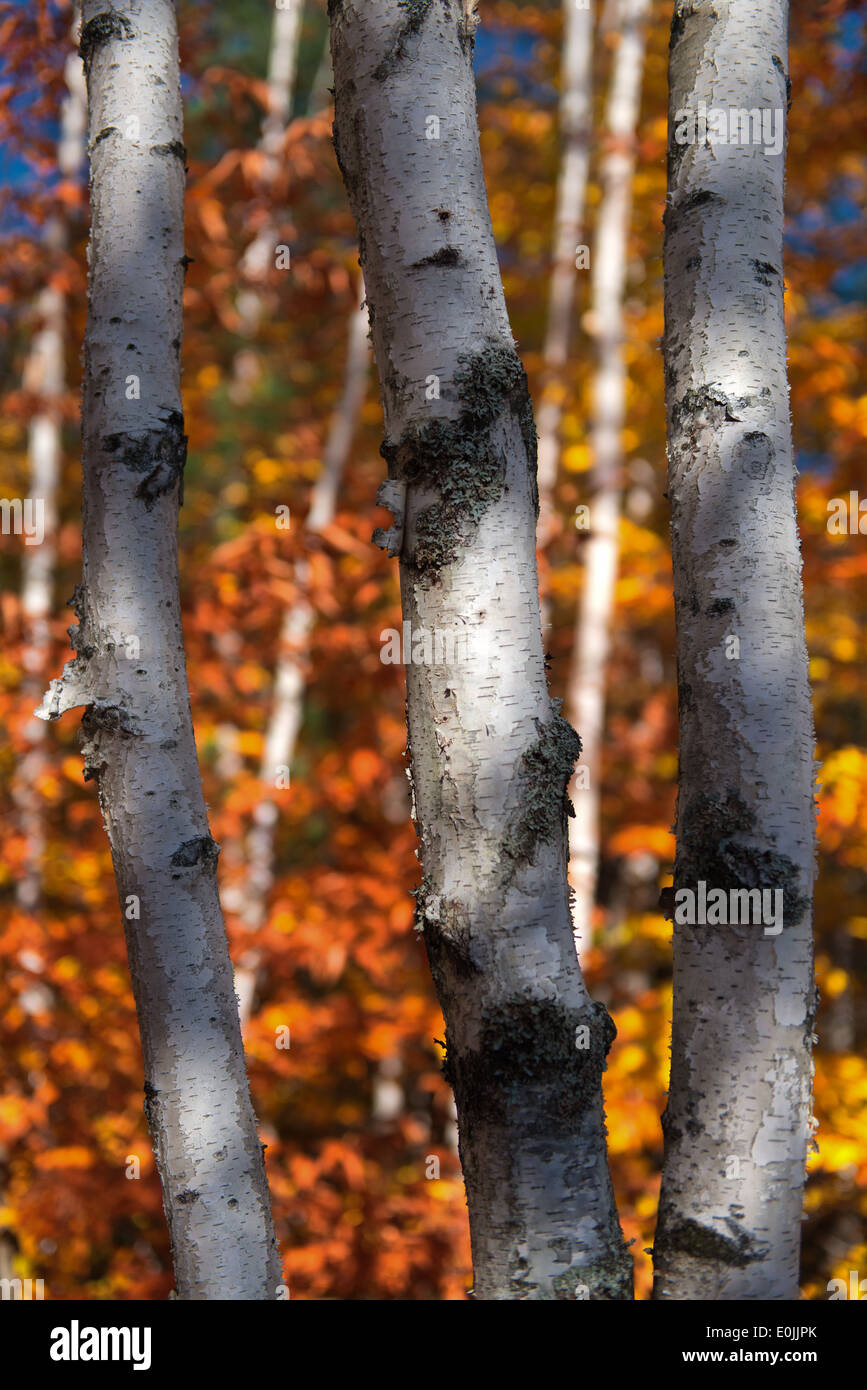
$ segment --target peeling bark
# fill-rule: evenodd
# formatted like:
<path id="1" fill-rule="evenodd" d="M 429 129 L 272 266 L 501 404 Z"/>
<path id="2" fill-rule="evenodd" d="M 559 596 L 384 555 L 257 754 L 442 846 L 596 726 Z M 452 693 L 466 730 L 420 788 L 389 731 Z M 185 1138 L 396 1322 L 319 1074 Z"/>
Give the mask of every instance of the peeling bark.
<path id="1" fill-rule="evenodd" d="M 679 673 L 680 759 L 675 888 L 769 888 L 783 891 L 784 925 L 777 935 L 760 926 L 675 925 L 673 1041 L 669 1100 L 664 1118 L 665 1156 L 655 1254 L 657 1299 L 788 1300 L 798 1298 L 800 1223 L 811 1100 L 810 1046 L 815 1006 L 810 925 L 814 870 L 813 729 L 805 638 L 786 368 L 782 265 L 784 150 L 775 155 L 764 143 L 677 142 L 675 133 L 686 108 L 787 112 L 787 6 L 784 0 L 677 2 L 671 36 L 668 199 L 665 217 L 665 351 L 669 468 Z"/>
<path id="2" fill-rule="evenodd" d="M 472 70 L 475 6 L 452 0 L 332 0 L 330 8 L 336 96 L 335 146 L 358 228 L 386 426 L 383 453 L 402 514 L 383 539 L 400 559 L 403 617 L 413 629 L 468 634 L 469 660 L 407 666 L 408 743 L 423 875 L 416 910 L 446 1022 L 446 1071 L 456 1094 L 477 1299 L 572 1299 L 582 1284 L 594 1300 L 631 1298 L 632 1273 L 616 1214 L 606 1157 L 601 1078 L 614 1029 L 605 1011 L 588 997 L 573 949 L 566 877 L 566 784 L 580 743 L 548 695 L 542 650 L 535 552 L 536 488 L 535 432 L 524 372 L 509 327 L 482 175 Z"/>
<path id="3" fill-rule="evenodd" d="M 145 1109 L 154 1141 L 180 1299 L 275 1299 L 281 1280 L 262 1155 L 249 1093 L 227 945 L 216 885 L 217 848 L 210 836 L 198 770 L 185 669 L 177 577 L 177 515 L 186 443 L 181 410 L 179 349 L 182 327 L 184 167 L 179 159 L 163 157 L 158 148 L 181 142 L 182 130 L 175 10 L 172 0 L 128 0 L 122 10 L 106 9 L 103 0 L 84 0 L 81 48 L 88 79 L 91 174 L 90 273 L 83 402 L 84 576 L 73 601 L 79 624 L 69 630 L 76 655 L 44 699 L 41 716 L 50 720 L 81 705 L 85 777 L 96 780 L 121 902 L 144 1055 Z M 128 113 L 138 114 L 141 134 L 135 140 L 121 133 Z M 131 374 L 141 383 L 138 397 L 126 388 Z"/>

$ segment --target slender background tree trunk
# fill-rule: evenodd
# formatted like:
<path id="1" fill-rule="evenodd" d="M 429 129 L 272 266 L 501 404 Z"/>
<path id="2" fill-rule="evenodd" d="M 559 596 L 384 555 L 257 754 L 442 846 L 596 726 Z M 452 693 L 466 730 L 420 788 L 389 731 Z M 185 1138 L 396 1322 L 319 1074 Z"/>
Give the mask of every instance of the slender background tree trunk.
<path id="1" fill-rule="evenodd" d="M 600 1079 L 614 1030 L 606 1011 L 588 998 L 573 948 L 566 878 L 566 786 L 580 743 L 549 697 L 543 660 L 535 552 L 536 440 L 525 375 L 509 327 L 481 168 L 472 66 L 476 7 L 453 0 L 423 0 L 409 7 L 396 0 L 331 0 L 330 9 L 336 96 L 335 144 L 359 233 L 387 433 L 383 448 L 390 475 L 379 494 L 396 519 L 377 539 L 400 558 L 403 617 L 412 631 L 466 642 L 463 654 L 407 665 L 408 740 L 423 873 L 416 909 L 446 1021 L 446 1073 L 455 1088 L 478 1299 L 630 1298 L 632 1277 L 615 1210 L 606 1154 Z"/>
<path id="2" fill-rule="evenodd" d="M 606 147 L 601 170 L 602 196 L 591 265 L 591 329 L 596 341 L 597 364 L 594 381 L 590 439 L 593 473 L 589 509 L 590 533 L 583 549 L 584 558 L 582 595 L 577 614 L 572 660 L 567 689 L 567 711 L 582 737 L 582 773 L 570 789 L 576 813 L 569 826 L 570 880 L 574 891 L 573 912 L 576 943 L 580 951 L 591 944 L 593 910 L 599 858 L 601 764 L 607 671 L 615 606 L 623 464 L 622 433 L 625 417 L 627 374 L 623 351 L 623 308 L 635 162 L 636 125 L 639 114 L 649 0 L 618 0 L 614 13 L 620 36 L 614 59 L 606 115 Z"/>
<path id="3" fill-rule="evenodd" d="M 560 450 L 560 433 L 566 389 L 564 374 L 567 363 L 577 274 L 576 254 L 583 237 L 584 210 L 589 169 L 592 120 L 593 6 L 589 0 L 585 9 L 576 7 L 575 0 L 563 0 L 564 45 L 562 62 L 559 118 L 562 153 L 557 185 L 553 256 L 543 357 L 542 394 L 538 412 L 538 480 L 540 503 L 538 545 L 543 549 L 554 530 L 554 491 L 557 479 Z"/>
<path id="4" fill-rule="evenodd" d="M 300 654 L 308 644 L 315 620 L 314 608 L 303 592 L 310 582 L 310 565 L 305 559 L 297 565 L 296 578 L 303 595 L 286 609 L 282 625 L 271 715 L 266 731 L 260 773 L 263 795 L 254 812 L 254 823 L 246 841 L 246 870 L 238 901 L 242 926 L 252 933 L 266 922 L 268 897 L 274 881 L 275 836 L 279 817 L 277 783 L 286 786 L 303 717 L 305 679 Z M 362 276 L 359 302 L 350 320 L 343 391 L 332 421 L 325 447 L 321 471 L 313 490 L 305 528 L 310 535 L 324 530 L 334 518 L 341 481 L 364 400 L 369 360 L 368 321 Z M 241 957 L 235 978 L 242 1023 L 248 1021 L 254 1001 L 260 957 L 254 946 Z"/>
<path id="5" fill-rule="evenodd" d="M 258 147 L 262 157 L 260 185 L 266 198 L 270 199 L 279 166 L 279 156 L 291 112 L 296 79 L 297 52 L 303 4 L 303 0 L 283 0 L 283 6 L 274 10 L 267 76 L 268 102 Z M 241 264 L 243 275 L 254 282 L 262 280 L 273 265 L 277 241 L 274 217 L 270 206 L 266 205 L 261 223 L 254 238 L 246 248 Z M 238 295 L 238 305 L 243 333 L 254 337 L 262 314 L 262 295 L 256 288 L 247 288 Z"/>
<path id="6" fill-rule="evenodd" d="M 679 683 L 680 761 L 675 889 L 767 889 L 784 893 L 784 925 L 777 935 L 758 925 L 675 925 L 674 1008 L 670 1094 L 664 1121 L 665 1157 L 655 1254 L 657 1299 L 797 1299 L 802 1196 L 811 1100 L 810 1044 L 815 1006 L 811 938 L 811 906 L 814 871 L 813 726 L 806 653 L 786 368 L 782 261 L 784 149 L 775 154 L 753 127 L 750 143 L 721 143 L 684 129 L 683 111 L 767 112 L 783 131 L 787 104 L 787 5 L 780 0 L 676 3 L 670 55 L 669 183 L 665 225 L 665 355 Z"/>
<path id="7" fill-rule="evenodd" d="M 288 0 L 273 12 L 267 66 L 267 103 L 256 148 L 262 160 L 258 183 L 264 205 L 258 231 L 241 258 L 242 278 L 250 282 L 236 295 L 241 331 L 248 338 L 256 337 L 263 311 L 263 282 L 278 244 L 272 201 L 280 166 L 280 154 L 292 108 L 297 72 L 298 39 L 303 5 L 302 0 Z M 243 835 L 228 840 L 223 851 L 223 869 L 233 881 L 223 890 L 222 899 L 227 911 L 239 913 L 245 930 L 254 931 L 264 922 L 266 896 L 272 881 L 270 860 L 277 812 L 271 796 L 267 796 L 256 810 L 254 828 L 244 843 Z M 286 666 L 283 654 L 278 660 L 274 711 L 266 736 L 266 747 L 262 762 L 262 779 L 267 778 L 272 764 L 268 755 L 275 742 L 275 727 L 285 728 L 286 720 L 276 713 L 288 709 L 298 698 L 300 723 L 300 672 L 297 693 L 290 672 L 281 681 L 280 668 Z M 254 998 L 260 953 L 252 946 L 244 950 L 234 973 L 242 1026 L 249 1020 Z M 231 397 L 241 407 L 250 399 L 254 382 L 261 375 L 261 362 L 246 346 L 235 355 Z M 222 732 L 225 748 L 223 764 L 227 777 L 236 774 L 242 764 L 234 750 L 238 728 L 226 725 Z M 280 637 L 281 655 L 295 638 L 289 610 Z M 288 729 L 290 753 L 296 734 Z M 298 670 L 293 659 L 291 671 Z"/>
<path id="8" fill-rule="evenodd" d="M 65 385 L 65 292 L 55 283 L 51 283 L 39 294 L 35 307 L 37 326 L 24 374 L 24 388 L 39 397 L 39 407 L 29 425 L 30 496 L 43 505 L 44 537 L 40 545 L 24 546 L 22 564 L 22 613 L 28 635 L 23 658 L 28 699 L 38 701 L 47 679 L 51 645 L 50 616 L 53 608 L 56 559 L 57 498 L 62 460 L 62 410 Z M 45 723 L 33 716 L 24 730 L 25 749 L 14 783 L 21 830 L 27 845 L 27 860 L 15 887 L 18 906 L 31 913 L 37 909 L 42 891 L 42 864 L 45 847 L 43 800 L 38 784 L 46 768 Z M 67 92 L 62 106 L 60 138 L 58 142 L 58 169 L 63 180 L 76 180 L 85 158 L 86 94 L 81 58 L 71 52 L 66 65 Z M 54 217 L 47 227 L 44 245 L 56 273 L 68 242 L 68 227 L 62 218 Z M 75 42 L 79 26 L 76 14 Z"/>
<path id="9" fill-rule="evenodd" d="M 74 657 L 44 699 L 42 715 L 52 719 L 83 705 L 85 778 L 96 779 L 120 896 L 144 1052 L 145 1108 L 153 1137 L 171 1238 L 179 1299 L 276 1299 L 280 1274 L 261 1149 L 250 1099 L 229 956 L 216 885 L 217 847 L 210 836 L 199 776 L 186 678 L 177 578 L 177 514 L 186 449 L 180 393 L 180 354 L 182 329 L 184 164 L 175 8 L 171 0 L 130 0 L 120 9 L 106 9 L 104 0 L 84 0 L 81 47 L 88 82 L 92 216 L 83 413 L 84 576 L 75 598 Z"/>

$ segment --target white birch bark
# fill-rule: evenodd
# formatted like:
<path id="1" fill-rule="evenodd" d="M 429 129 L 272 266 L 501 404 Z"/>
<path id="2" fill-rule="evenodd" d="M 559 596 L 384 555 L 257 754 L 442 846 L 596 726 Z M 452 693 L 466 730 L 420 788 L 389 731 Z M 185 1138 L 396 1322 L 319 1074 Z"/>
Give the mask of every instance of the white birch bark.
<path id="1" fill-rule="evenodd" d="M 273 16 L 267 69 L 267 103 L 257 147 L 263 159 L 258 189 L 269 200 L 279 171 L 279 155 L 292 107 L 303 0 L 284 0 Z M 267 894 L 274 879 L 270 861 L 278 813 L 272 797 L 264 797 L 254 814 L 254 825 L 245 846 L 230 840 L 223 860 L 230 873 L 239 868 L 239 881 L 224 889 L 223 900 L 228 910 L 240 913 L 243 926 L 251 932 L 263 924 Z M 267 734 L 261 774 L 273 786 L 273 768 L 290 759 L 300 721 L 303 684 L 297 662 L 287 653 L 298 650 L 295 642 L 304 640 L 308 629 L 301 611 L 308 606 L 302 602 L 288 610 L 281 630 L 274 710 Z M 236 301 L 242 334 L 250 339 L 257 334 L 263 310 L 263 291 L 255 284 L 266 277 L 278 241 L 271 209 L 266 206 L 262 222 L 239 262 L 242 276 L 249 284 L 238 292 Z M 249 1019 L 253 1005 L 260 954 L 250 947 L 238 962 L 234 976 L 242 1027 Z M 249 401 L 252 384 L 260 374 L 259 358 L 244 348 L 235 357 L 231 396 L 238 406 Z M 286 747 L 288 756 L 272 758 L 272 753 Z"/>
<path id="2" fill-rule="evenodd" d="M 296 74 L 297 51 L 303 0 L 283 0 L 282 6 L 274 10 L 267 76 L 267 108 L 262 125 L 259 146 L 263 159 L 261 187 L 267 194 L 276 180 L 280 151 L 291 111 Z M 269 208 L 253 240 L 249 243 L 242 258 L 241 267 L 245 278 L 252 281 L 263 280 L 273 262 L 276 244 L 275 224 Z M 255 288 L 242 291 L 238 296 L 238 306 L 244 334 L 252 337 L 257 330 L 262 310 L 261 294 Z"/>
<path id="3" fill-rule="evenodd" d="M 143 1045 L 146 1115 L 151 1126 L 172 1245 L 179 1299 L 275 1299 L 280 1275 L 263 1162 L 248 1087 L 228 950 L 216 885 L 217 845 L 211 840 L 199 776 L 186 677 L 177 578 L 177 514 L 186 448 L 180 392 L 180 352 L 182 331 L 184 164 L 175 7 L 171 0 L 132 0 L 112 9 L 102 0 L 84 0 L 81 50 L 88 82 L 91 173 L 91 229 L 83 411 L 84 575 L 73 602 L 80 626 L 70 630 L 76 654 L 44 699 L 41 717 L 52 719 L 83 705 L 85 779 L 95 779 L 115 867 Z"/>
<path id="4" fill-rule="evenodd" d="M 404 1091 L 401 1082 L 402 1064 L 399 1056 L 388 1056 L 379 1060 L 373 1085 L 371 1116 L 373 1126 L 380 1131 L 388 1129 L 394 1125 L 403 1111 L 405 1103 Z"/>
<path id="5" fill-rule="evenodd" d="M 535 550 L 535 433 L 525 377 L 509 328 L 481 167 L 472 65 L 475 6 L 454 0 L 330 0 L 336 99 L 335 144 L 357 225 L 384 409 L 389 479 L 379 494 L 396 519 L 377 539 L 400 559 L 403 617 L 412 631 L 467 636 L 467 656 L 407 665 L 408 741 L 423 873 L 416 909 L 446 1021 L 446 1074 L 456 1090 L 477 1299 L 573 1299 L 622 1299 L 631 1297 L 631 1261 L 623 1246 L 607 1165 L 600 1079 L 614 1026 L 587 994 L 573 949 L 566 882 L 566 784 L 580 744 L 548 695 L 542 650 Z"/>
<path id="6" fill-rule="evenodd" d="M 607 144 L 601 167 L 602 195 L 591 263 L 591 326 L 597 344 L 590 439 L 593 474 L 589 507 L 590 533 L 583 547 L 584 567 L 582 597 L 578 608 L 567 694 L 567 711 L 582 737 L 582 772 L 570 788 L 576 814 L 569 827 L 570 863 L 576 945 L 580 952 L 591 944 L 593 908 L 599 859 L 601 758 L 604 727 L 605 694 L 618 563 L 623 457 L 622 444 L 627 376 L 623 352 L 624 325 L 623 310 L 635 157 L 635 136 L 640 107 L 648 0 L 619 0 L 616 21 L 621 35 L 614 58 L 605 121 Z"/>
<path id="7" fill-rule="evenodd" d="M 813 728 L 806 652 L 786 367 L 782 254 L 788 13 L 785 0 L 677 2 L 670 51 L 669 174 L 665 228 L 665 346 L 669 468 L 679 673 L 680 761 L 675 889 L 764 889 L 784 894 L 782 929 L 760 925 L 679 925 L 675 908 L 673 1040 L 663 1179 L 655 1251 L 657 1299 L 788 1300 L 798 1298 L 800 1222 L 811 1099 L 810 1043 L 815 1006 L 811 938 L 811 904 L 814 873 Z M 682 111 L 766 112 L 770 139 L 727 144 L 684 129 Z M 774 154 L 771 119 L 780 138 Z"/>
<path id="8" fill-rule="evenodd" d="M 44 534 L 41 544 L 24 546 L 22 561 L 22 610 L 27 636 L 23 657 L 25 690 L 28 698 L 38 701 L 46 679 L 51 643 L 49 619 L 53 607 L 56 560 L 57 497 L 62 459 L 62 402 L 65 386 L 64 350 L 66 313 L 65 296 L 56 284 L 48 284 L 39 294 L 35 307 L 37 326 L 24 374 L 25 389 L 39 396 L 39 406 L 29 425 L 28 438 L 30 497 L 42 507 Z M 16 886 L 16 900 L 22 910 L 34 912 L 40 900 L 45 839 L 41 798 L 37 785 L 46 765 L 44 742 L 45 724 L 34 716 L 24 729 L 25 749 L 14 781 L 20 828 L 27 844 L 27 858 Z M 70 53 L 65 66 L 67 91 L 62 104 L 57 166 L 63 179 L 73 180 L 83 164 L 85 151 L 86 97 L 82 64 L 78 53 Z M 62 218 L 54 217 L 47 227 L 44 243 L 49 258 L 60 258 L 68 245 L 68 230 Z"/>
<path id="9" fill-rule="evenodd" d="M 576 254 L 583 237 L 584 209 L 589 168 L 592 108 L 593 7 L 579 8 L 573 0 L 563 0 L 563 48 L 559 118 L 562 152 L 557 181 L 553 257 L 543 355 L 542 392 L 537 414 L 538 440 L 538 479 L 540 511 L 537 535 L 539 548 L 543 550 L 554 529 L 554 492 L 558 470 L 561 425 L 566 388 L 564 378 L 568 355 L 577 274 Z"/>
<path id="10" fill-rule="evenodd" d="M 268 95 L 268 110 L 263 124 L 261 147 L 270 158 L 275 159 L 279 154 L 291 111 L 296 75 L 297 52 L 303 4 L 303 0 L 281 0 L 274 13 L 267 77 Z"/>
<path id="11" fill-rule="evenodd" d="M 310 580 L 310 564 L 303 559 L 295 569 L 300 596 L 285 612 L 280 637 L 272 710 L 265 737 L 259 777 L 264 793 L 254 812 L 254 823 L 246 842 L 246 875 L 239 893 L 238 907 L 242 926 L 249 932 L 257 931 L 266 921 L 268 897 L 275 878 L 274 847 L 278 819 L 278 786 L 286 787 L 301 726 L 306 685 L 303 664 L 299 657 L 309 642 L 315 619 L 314 608 L 305 594 Z M 369 355 L 367 310 L 362 276 L 359 302 L 351 317 L 342 395 L 332 418 L 319 475 L 313 489 L 306 524 L 308 533 L 321 532 L 334 518 L 339 489 L 364 400 Z M 256 988 L 260 955 L 254 947 L 243 953 L 235 973 L 235 987 L 239 1000 L 242 1025 L 250 1018 Z"/>

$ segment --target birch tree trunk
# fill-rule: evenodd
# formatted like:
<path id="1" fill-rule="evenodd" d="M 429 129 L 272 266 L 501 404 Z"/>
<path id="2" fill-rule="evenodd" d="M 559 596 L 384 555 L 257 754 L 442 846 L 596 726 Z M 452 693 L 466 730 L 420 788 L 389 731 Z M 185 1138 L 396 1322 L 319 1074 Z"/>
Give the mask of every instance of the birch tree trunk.
<path id="1" fill-rule="evenodd" d="M 272 199 L 279 168 L 280 151 L 292 108 L 303 0 L 284 0 L 273 15 L 267 70 L 267 105 L 257 146 L 263 160 L 258 188 L 265 198 Z M 274 769 L 290 762 L 302 715 L 303 677 L 295 655 L 311 629 L 312 611 L 304 600 L 287 610 L 281 632 L 273 709 L 265 740 L 259 778 L 274 791 Z M 255 810 L 253 827 L 244 846 L 239 839 L 228 842 L 223 863 L 230 872 L 239 867 L 239 881 L 224 890 L 222 899 L 229 912 L 239 911 L 243 927 L 252 933 L 264 923 L 268 892 L 273 882 L 273 846 L 278 815 L 273 795 L 265 795 Z M 255 284 L 265 278 L 278 242 L 272 208 L 267 205 L 256 235 L 246 248 L 240 264 L 243 278 L 253 283 L 236 295 L 242 334 L 252 338 L 257 333 L 263 310 L 263 292 Z M 235 988 L 242 1027 L 250 1018 L 255 994 L 260 953 L 252 946 L 243 952 L 235 972 Z M 260 374 L 258 359 L 243 348 L 235 357 L 232 397 L 241 406 L 249 399 L 253 380 Z"/>
<path id="2" fill-rule="evenodd" d="M 286 785 L 303 717 L 305 678 L 299 654 L 308 644 L 315 620 L 314 608 L 304 593 L 310 581 L 310 564 L 304 559 L 297 565 L 296 578 L 303 595 L 286 609 L 281 630 L 272 709 L 265 737 L 260 773 L 263 795 L 254 812 L 254 823 L 246 840 L 246 872 L 238 902 L 242 926 L 249 932 L 256 932 L 266 921 L 268 896 L 274 881 L 274 845 L 279 816 L 275 788 Z M 343 390 L 331 423 L 320 473 L 313 490 L 305 529 L 312 534 L 322 531 L 334 519 L 338 492 L 364 400 L 369 356 L 367 310 L 362 276 L 359 302 L 351 317 Z M 249 1020 L 256 992 L 260 953 L 253 947 L 242 955 L 234 977 L 242 1024 Z"/>
<path id="3" fill-rule="evenodd" d="M 674 1012 L 670 1093 L 664 1120 L 665 1156 L 655 1255 L 657 1299 L 785 1300 L 798 1298 L 800 1219 L 811 1102 L 810 1044 L 815 1008 L 811 937 L 811 904 L 814 873 L 813 728 L 806 652 L 786 368 L 782 254 L 788 18 L 785 0 L 677 2 L 671 35 L 668 198 L 665 219 L 665 349 L 670 490 L 679 670 L 680 762 L 675 879 Z M 678 924 L 699 881 L 710 890 L 759 889 L 781 894 L 782 925 L 732 925 Z M 744 139 L 728 142 L 734 118 Z M 701 128 L 701 102 L 714 124 Z"/>
<path id="4" fill-rule="evenodd" d="M 260 185 L 265 193 L 269 195 L 276 178 L 280 151 L 291 111 L 296 74 L 297 51 L 303 0 L 285 0 L 274 12 L 267 75 L 267 106 L 258 147 L 262 155 L 263 163 Z M 262 222 L 252 242 L 246 248 L 241 264 L 244 276 L 253 281 L 263 280 L 273 262 L 276 240 L 274 219 L 270 208 L 266 208 Z M 238 294 L 238 307 L 244 333 L 251 338 L 257 330 L 262 311 L 262 298 L 256 289 L 247 289 Z"/>
<path id="5" fill-rule="evenodd" d="M 27 635 L 23 660 L 27 698 L 38 701 L 47 676 L 51 639 L 49 619 L 53 606 L 56 559 L 57 498 L 62 458 L 62 401 L 65 385 L 64 345 L 66 313 L 65 296 L 57 284 L 48 284 L 39 295 L 35 307 L 38 326 L 24 372 L 24 388 L 39 396 L 39 407 L 29 425 L 30 496 L 43 507 L 43 538 L 41 544 L 24 547 L 22 563 L 22 609 Z M 45 846 L 42 799 L 38 784 L 46 765 L 44 723 L 33 716 L 24 731 L 26 749 L 15 777 L 15 794 L 21 830 L 27 844 L 27 859 L 15 887 L 18 906 L 31 913 L 37 909 L 42 891 L 42 863 Z M 79 173 L 85 156 L 86 94 L 81 60 L 77 53 L 70 53 L 65 66 L 67 91 L 62 105 L 57 169 L 64 180 L 74 180 Z M 47 256 L 56 262 L 66 250 L 69 229 L 59 216 L 49 223 L 44 241 Z"/>
<path id="6" fill-rule="evenodd" d="M 408 743 L 423 872 L 416 911 L 446 1021 L 446 1074 L 456 1091 L 477 1300 L 631 1298 L 631 1261 L 623 1246 L 607 1165 L 600 1074 L 615 1030 L 604 1008 L 589 1000 L 573 949 L 566 878 L 566 786 L 580 743 L 549 697 L 543 661 L 535 553 L 536 439 L 525 375 L 509 327 L 481 168 L 472 66 L 476 6 L 453 0 L 330 0 L 336 99 L 335 144 L 359 234 L 385 418 L 388 475 L 379 499 L 395 513 L 395 524 L 375 538 L 400 560 L 403 618 L 412 632 L 440 636 L 442 660 L 414 659 L 407 667 Z"/>
<path id="7" fill-rule="evenodd" d="M 198 770 L 185 669 L 177 577 L 177 515 L 186 449 L 180 393 L 180 352 L 182 331 L 184 164 L 175 7 L 171 0 L 127 0 L 122 8 L 107 8 L 104 0 L 84 0 L 81 48 L 88 83 L 92 218 L 83 410 L 84 576 L 73 601 L 80 626 L 70 631 L 76 655 L 44 698 L 41 717 L 52 719 L 83 705 L 85 779 L 95 779 L 114 861 L 143 1045 L 146 1113 L 154 1140 L 171 1238 L 179 1299 L 276 1299 L 280 1276 L 262 1153 L 249 1094 L 228 950 L 216 885 L 217 846 L 210 837 Z"/>
<path id="8" fill-rule="evenodd" d="M 590 436 L 593 475 L 589 505 L 590 533 L 584 548 L 583 590 L 577 616 L 567 695 L 568 715 L 582 733 L 582 773 L 570 789 L 576 814 L 569 827 L 570 863 L 576 945 L 580 951 L 591 944 L 593 910 L 599 858 L 601 758 L 604 726 L 605 694 L 618 563 L 623 459 L 622 443 L 627 377 L 623 351 L 623 307 L 635 161 L 636 124 L 639 116 L 648 0 L 619 0 L 615 13 L 621 36 L 614 58 L 606 116 L 607 146 L 601 169 L 602 197 L 592 259 L 591 320 L 597 355 Z"/>
<path id="9" fill-rule="evenodd" d="M 583 235 L 584 210 L 589 167 L 592 108 L 593 7 L 589 0 L 585 8 L 576 7 L 575 0 L 563 0 L 564 47 L 562 60 L 559 117 L 562 152 L 556 194 L 553 267 L 550 282 L 545 342 L 543 349 L 542 395 L 538 413 L 538 482 L 540 502 L 538 545 L 544 548 L 554 529 L 554 491 L 558 472 L 559 440 L 565 394 L 564 370 L 567 364 L 575 289 L 577 251 Z"/>

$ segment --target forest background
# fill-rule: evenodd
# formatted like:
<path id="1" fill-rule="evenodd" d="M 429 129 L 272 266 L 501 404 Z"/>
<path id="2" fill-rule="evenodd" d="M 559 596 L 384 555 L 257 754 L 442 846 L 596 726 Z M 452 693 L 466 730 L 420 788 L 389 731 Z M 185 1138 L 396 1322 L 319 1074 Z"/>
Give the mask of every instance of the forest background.
<path id="1" fill-rule="evenodd" d="M 260 147 L 273 9 L 262 0 L 179 3 L 188 174 L 183 395 L 189 444 L 179 538 L 185 634 L 194 720 L 232 952 L 255 988 L 244 1038 L 291 1298 L 461 1299 L 470 1285 L 469 1246 L 450 1091 L 440 1073 L 442 1026 L 422 943 L 411 927 L 418 873 L 406 775 L 403 670 L 381 660 L 383 630 L 401 627 L 397 566 L 370 543 L 371 528 L 391 521 L 376 505 L 382 417 L 371 365 L 333 520 L 320 529 L 304 524 L 343 393 L 359 287 L 356 237 L 334 155 L 325 3 L 304 3 L 292 103 L 275 173 Z M 0 236 L 0 496 L 32 497 L 28 438 L 44 401 L 29 365 L 48 286 L 64 300 L 63 446 L 57 522 L 49 539 L 51 612 L 41 644 L 20 597 L 28 550 L 23 535 L 0 535 L 0 1271 L 44 1280 L 53 1299 L 165 1299 L 173 1282 L 160 1190 L 143 1113 L 141 1056 L 115 884 L 93 784 L 84 785 L 74 719 L 35 733 L 31 712 L 69 654 L 65 603 L 80 576 L 79 358 L 86 304 L 86 171 L 59 172 L 57 146 L 72 14 L 69 3 L 0 3 Z M 867 1269 L 867 728 L 864 687 L 867 537 L 829 530 L 829 502 L 858 490 L 867 424 L 863 369 L 867 264 L 859 237 L 867 162 L 863 151 L 866 6 L 840 0 L 792 3 L 785 296 L 807 620 L 821 772 L 817 896 L 816 1148 L 809 1160 L 802 1285 L 806 1297 L 825 1298 L 828 1279 Z M 662 250 L 670 0 L 657 0 L 648 28 L 627 269 L 624 500 L 603 751 L 601 861 L 587 984 L 619 1028 L 604 1078 L 612 1174 L 640 1297 L 649 1296 L 671 1013 L 671 927 L 657 904 L 672 875 L 677 722 L 662 381 Z M 538 403 L 558 166 L 561 5 L 484 0 L 475 53 L 483 163 L 512 327 Z M 587 497 L 595 332 L 587 269 L 575 269 L 577 303 L 565 387 L 554 533 L 541 558 L 552 693 L 565 692 L 582 581 L 582 538 L 572 519 Z M 274 875 L 261 925 L 244 910 L 250 833 L 264 790 L 259 773 L 289 612 L 307 617 L 290 663 L 303 677 L 303 717 L 287 785 L 264 792 L 276 808 Z M 598 202 L 603 103 L 616 39 L 610 4 L 599 3 L 586 242 L 592 248 Z M 262 228 L 289 249 L 288 264 L 253 282 L 249 248 Z"/>

